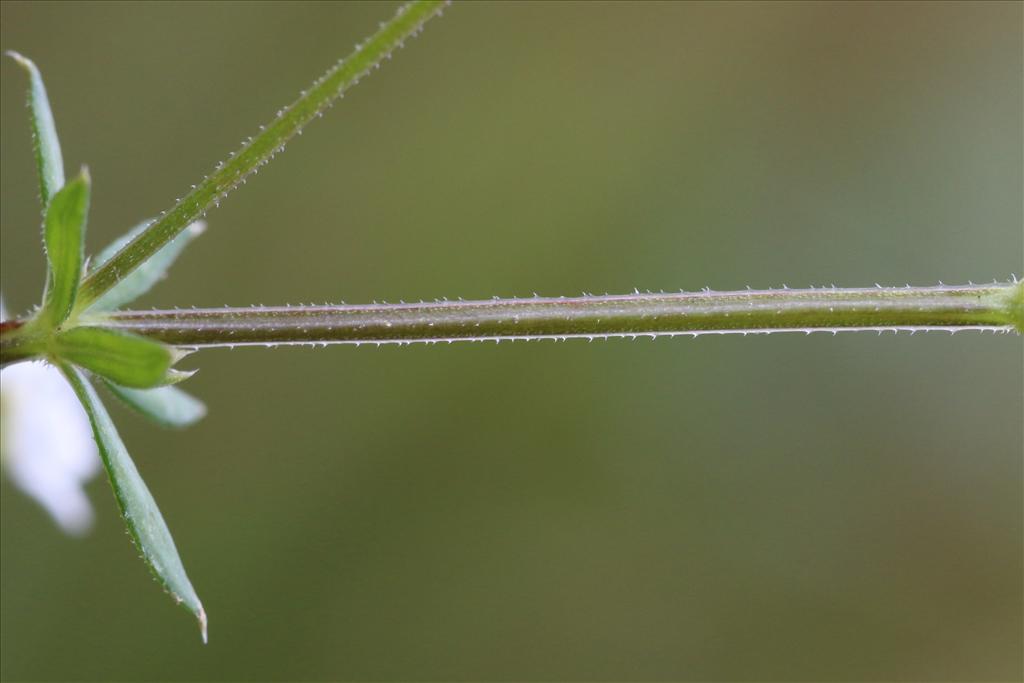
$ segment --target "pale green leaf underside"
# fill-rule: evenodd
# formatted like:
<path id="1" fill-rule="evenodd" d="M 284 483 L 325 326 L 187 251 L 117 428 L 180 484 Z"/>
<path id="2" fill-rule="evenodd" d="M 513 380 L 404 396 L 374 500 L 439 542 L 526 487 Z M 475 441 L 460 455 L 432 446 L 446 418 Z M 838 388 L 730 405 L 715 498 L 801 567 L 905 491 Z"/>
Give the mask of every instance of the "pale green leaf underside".
<path id="1" fill-rule="evenodd" d="M 129 406 L 142 415 L 165 427 L 182 428 L 192 425 L 206 415 L 207 409 L 203 402 L 175 386 L 165 386 L 148 389 L 135 389 L 119 385 L 105 380 L 107 388 Z"/>
<path id="2" fill-rule="evenodd" d="M 45 87 L 39 70 L 31 60 L 12 50 L 5 53 L 16 60 L 18 64 L 26 70 L 30 78 L 28 100 L 31 117 L 31 126 L 42 202 L 44 210 L 52 196 L 63 187 L 65 180 L 62 155 L 52 112 Z"/>
<path id="3" fill-rule="evenodd" d="M 80 370 L 65 364 L 61 368 L 85 408 L 90 420 L 98 447 L 119 507 L 130 534 L 152 572 L 177 603 L 184 605 L 198 620 L 204 643 L 207 638 L 207 618 L 202 605 L 186 573 L 171 535 L 154 499 L 138 472 L 97 393 Z"/>
<path id="4" fill-rule="evenodd" d="M 74 304 L 81 276 L 84 256 L 83 243 L 90 198 L 90 186 L 88 174 L 84 169 L 82 174 L 59 190 L 51 199 L 47 207 L 44 224 L 44 234 L 49 272 L 46 290 L 44 297 L 43 315 L 50 325 L 59 325 L 68 317 Z"/>
<path id="5" fill-rule="evenodd" d="M 131 302 L 151 289 L 154 285 L 165 277 L 167 271 L 188 244 L 205 231 L 206 225 L 205 221 L 196 221 L 173 239 L 89 306 L 87 310 L 97 312 L 114 310 Z M 146 221 L 136 226 L 106 247 L 96 258 L 89 270 L 94 270 L 100 267 L 149 226 L 153 221 Z"/>

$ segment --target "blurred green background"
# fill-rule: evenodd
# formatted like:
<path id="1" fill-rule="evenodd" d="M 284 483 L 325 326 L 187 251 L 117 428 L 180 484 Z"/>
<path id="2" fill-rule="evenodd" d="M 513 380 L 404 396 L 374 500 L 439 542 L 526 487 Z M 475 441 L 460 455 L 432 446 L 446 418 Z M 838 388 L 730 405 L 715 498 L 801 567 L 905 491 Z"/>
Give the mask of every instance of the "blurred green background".
<path id="1" fill-rule="evenodd" d="M 123 531 L 105 480 L 90 484 L 98 524 L 86 540 L 64 539 L 37 505 L 2 483 L 0 674 L 4 679 L 123 680 L 513 679 L 1020 680 L 1022 673 L 1022 468 L 1024 395 L 1021 338 L 1007 334 L 826 335 L 414 347 L 207 351 L 188 360 L 201 370 L 188 387 L 207 401 L 212 415 L 189 432 L 161 432 L 115 405 L 115 420 L 163 510 L 210 617 L 210 645 L 202 647 L 193 622 L 154 585 Z M 207 218 L 211 227 L 142 306 L 386 300 L 777 286 L 965 283 L 1022 274 L 1022 4 L 925 4 L 458 4 Z M 69 172 L 87 162 L 95 182 L 88 244 L 93 252 L 139 220 L 157 214 L 395 9 L 393 3 L 2 3 L 0 46 L 34 57 L 47 80 Z M 2 66 L 2 290 L 10 308 L 23 311 L 38 299 L 44 272 L 22 73 L 7 59 Z"/>

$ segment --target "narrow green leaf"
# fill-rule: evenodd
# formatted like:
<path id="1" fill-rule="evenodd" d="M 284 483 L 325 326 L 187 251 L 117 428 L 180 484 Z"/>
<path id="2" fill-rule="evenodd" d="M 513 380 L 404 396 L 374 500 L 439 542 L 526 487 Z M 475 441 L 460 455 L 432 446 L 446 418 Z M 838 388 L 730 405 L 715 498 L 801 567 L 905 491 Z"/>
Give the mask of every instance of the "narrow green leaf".
<path id="1" fill-rule="evenodd" d="M 203 402 L 175 386 L 164 386 L 147 389 L 135 389 L 122 386 L 104 379 L 107 388 L 129 406 L 144 416 L 165 427 L 182 428 L 192 425 L 206 415 L 207 409 Z"/>
<path id="2" fill-rule="evenodd" d="M 198 620 L 203 641 L 207 642 L 207 615 L 185 571 L 172 537 L 156 503 L 137 470 L 97 393 L 81 371 L 62 363 L 61 368 L 88 414 L 101 457 L 123 518 L 133 540 L 153 574 L 177 603 L 185 606 Z"/>
<path id="3" fill-rule="evenodd" d="M 58 357 L 70 361 L 122 386 L 143 389 L 161 385 L 167 383 L 169 367 L 179 358 L 171 347 L 136 335 L 98 327 L 80 326 L 58 334 L 55 339 L 55 350 Z"/>
<path id="4" fill-rule="evenodd" d="M 158 282 L 164 278 L 167 271 L 188 244 L 205 231 L 206 225 L 205 221 L 196 221 L 173 239 L 88 307 L 89 311 L 108 311 L 117 309 L 131 302 L 148 291 Z M 139 234 L 145 230 L 152 221 L 147 221 L 138 225 L 106 247 L 97 257 L 90 271 L 100 267 Z"/>
<path id="5" fill-rule="evenodd" d="M 65 180 L 62 155 L 51 108 L 41 74 L 35 64 L 29 59 L 14 51 L 5 52 L 28 72 L 30 80 L 28 103 L 31 114 L 31 125 L 42 204 L 44 211 L 50 199 L 64 184 Z"/>
<path id="6" fill-rule="evenodd" d="M 447 3 L 442 0 L 413 0 L 399 8 L 394 17 L 380 24 L 379 30 L 358 46 L 351 55 L 335 65 L 303 92 L 295 102 L 280 111 L 277 117 L 246 142 L 239 151 L 217 167 L 105 264 L 89 274 L 83 284 L 82 305 L 86 307 L 127 276 L 183 230 L 203 215 L 283 149 L 288 142 L 364 76 L 378 66 L 407 40 L 418 33 L 427 21 L 441 13 Z"/>
<path id="7" fill-rule="evenodd" d="M 59 325 L 69 316 L 75 301 L 81 276 L 84 257 L 83 244 L 90 198 L 90 180 L 87 170 L 83 169 L 81 174 L 54 194 L 47 207 L 44 225 L 44 236 L 49 270 L 42 315 L 51 326 Z"/>

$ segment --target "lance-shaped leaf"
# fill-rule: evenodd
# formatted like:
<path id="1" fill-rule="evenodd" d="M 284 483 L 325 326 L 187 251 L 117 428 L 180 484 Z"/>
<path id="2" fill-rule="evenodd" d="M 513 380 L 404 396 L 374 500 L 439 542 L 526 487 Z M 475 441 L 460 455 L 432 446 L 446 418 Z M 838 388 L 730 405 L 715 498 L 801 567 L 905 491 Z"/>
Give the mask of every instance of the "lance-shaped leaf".
<path id="1" fill-rule="evenodd" d="M 59 334 L 55 338 L 55 351 L 58 356 L 122 386 L 140 389 L 155 387 L 175 380 L 169 376 L 170 368 L 182 355 L 166 345 L 132 334 L 98 327 L 80 326 Z"/>
<path id="2" fill-rule="evenodd" d="M 206 222 L 201 220 L 193 223 L 137 268 L 87 307 L 91 311 L 108 311 L 117 309 L 131 302 L 148 291 L 158 282 L 165 277 L 167 271 L 188 244 L 206 230 Z M 146 221 L 136 226 L 106 247 L 96 258 L 89 271 L 100 267 L 149 226 L 153 221 Z"/>
<path id="3" fill-rule="evenodd" d="M 83 243 L 90 198 L 90 180 L 87 170 L 83 169 L 81 174 L 54 194 L 47 207 L 44 224 L 44 236 L 49 270 L 42 314 L 45 320 L 53 327 L 62 323 L 69 315 L 76 299 L 84 258 Z"/>
<path id="4" fill-rule="evenodd" d="M 147 389 L 133 389 L 105 380 L 107 388 L 129 406 L 144 416 L 165 427 L 183 428 L 195 423 L 206 415 L 207 409 L 203 402 L 175 386 L 164 386 Z"/>
<path id="5" fill-rule="evenodd" d="M 31 126 L 42 202 L 44 210 L 52 196 L 63 187 L 65 180 L 62 155 L 52 112 L 45 87 L 39 70 L 32 61 L 16 52 L 10 51 L 6 53 L 28 72 L 30 80 L 28 103 L 31 115 Z"/>
<path id="6" fill-rule="evenodd" d="M 152 572 L 171 596 L 195 615 L 199 623 L 203 641 L 207 641 L 207 617 L 202 605 L 186 573 L 168 528 L 153 497 L 138 472 L 97 393 L 81 371 L 63 363 L 61 368 L 88 414 L 98 448 L 124 521 L 132 538 Z"/>

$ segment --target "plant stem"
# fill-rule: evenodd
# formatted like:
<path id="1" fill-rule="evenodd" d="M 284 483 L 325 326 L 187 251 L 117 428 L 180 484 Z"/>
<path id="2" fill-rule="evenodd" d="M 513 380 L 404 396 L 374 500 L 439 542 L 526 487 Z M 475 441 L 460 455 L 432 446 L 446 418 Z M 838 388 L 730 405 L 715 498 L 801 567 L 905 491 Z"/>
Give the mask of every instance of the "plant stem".
<path id="1" fill-rule="evenodd" d="M 126 331 L 182 347 L 205 348 L 254 345 L 394 343 L 625 337 L 790 332 L 890 331 L 971 330 L 1024 333 L 1024 281 L 986 285 L 845 289 L 837 288 L 764 290 L 616 295 L 549 298 L 545 297 L 417 303 L 124 311 L 81 317 L 77 324 Z M 0 324 L 0 366 L 46 353 L 49 341 L 32 326 L 16 320 Z"/>
<path id="2" fill-rule="evenodd" d="M 284 148 L 285 144 L 315 117 L 319 115 L 347 90 L 420 30 L 427 21 L 440 13 L 447 3 L 440 0 L 414 0 L 400 8 L 392 19 L 381 24 L 380 29 L 319 79 L 292 104 L 279 112 L 277 117 L 213 172 L 204 179 L 108 261 L 87 276 L 78 294 L 77 310 L 82 311 L 159 250 L 242 182 Z"/>
<path id="3" fill-rule="evenodd" d="M 970 329 L 1008 332 L 1021 327 L 1019 301 L 1024 283 L 983 285 L 891 288 L 783 290 L 589 296 L 570 298 L 532 298 L 473 301 L 357 305 L 127 311 L 115 313 L 96 323 L 186 347 L 224 347 L 252 345 L 352 343 L 398 343 L 473 340 L 594 338 L 725 333 L 763 333 L 787 331 L 909 331 Z"/>

